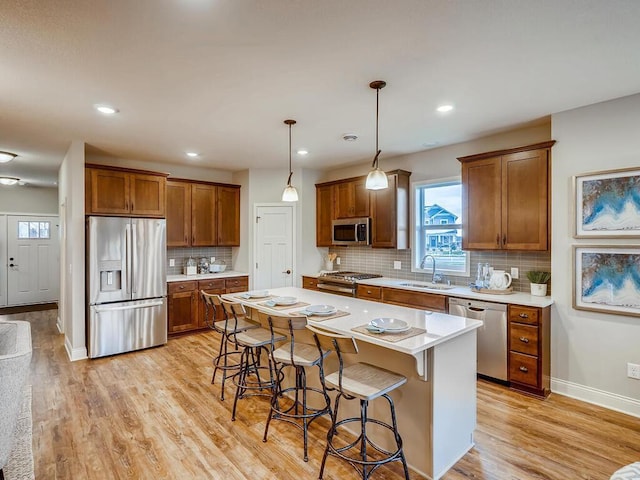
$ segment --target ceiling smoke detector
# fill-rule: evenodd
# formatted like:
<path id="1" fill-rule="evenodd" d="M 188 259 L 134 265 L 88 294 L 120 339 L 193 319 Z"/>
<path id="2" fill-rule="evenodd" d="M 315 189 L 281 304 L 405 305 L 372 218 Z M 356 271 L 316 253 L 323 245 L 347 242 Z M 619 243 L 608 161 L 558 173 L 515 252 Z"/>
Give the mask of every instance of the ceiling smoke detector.
<path id="1" fill-rule="evenodd" d="M 349 142 L 353 142 L 357 140 L 358 138 L 358 136 L 356 134 L 352 133 L 348 133 L 343 135 L 343 140 Z"/>

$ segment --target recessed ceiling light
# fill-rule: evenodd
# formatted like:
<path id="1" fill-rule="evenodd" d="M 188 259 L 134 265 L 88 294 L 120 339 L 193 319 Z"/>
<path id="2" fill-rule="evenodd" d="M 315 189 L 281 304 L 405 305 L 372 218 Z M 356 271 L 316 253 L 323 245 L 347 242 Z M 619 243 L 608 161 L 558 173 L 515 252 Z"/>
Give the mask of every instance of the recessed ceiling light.
<path id="1" fill-rule="evenodd" d="M 436 141 L 433 142 L 426 142 L 422 144 L 425 147 L 429 148 L 437 146 L 440 143 Z"/>
<path id="2" fill-rule="evenodd" d="M 447 104 L 446 104 L 438 107 L 437 106 L 437 111 L 443 113 L 449 112 L 453 110 L 454 109 L 453 105 Z"/>
<path id="3" fill-rule="evenodd" d="M 10 161 L 17 157 L 17 154 L 12 153 L 8 152 L 0 151 L 0 163 L 5 163 Z"/>
<path id="4" fill-rule="evenodd" d="M 9 186 L 14 185 L 17 183 L 18 183 L 19 179 L 14 177 L 0 177 L 0 184 Z"/>
<path id="5" fill-rule="evenodd" d="M 106 115 L 111 115 L 119 112 L 120 111 L 116 108 L 109 105 L 103 104 L 97 104 L 93 107 L 101 113 L 105 114 Z"/>
<path id="6" fill-rule="evenodd" d="M 199 153 L 195 152 L 186 152 L 186 155 L 189 157 L 194 158 L 199 156 Z"/>
<path id="7" fill-rule="evenodd" d="M 303 156 L 308 154 L 309 153 L 308 150 L 304 149 L 301 149 L 297 150 L 297 152 L 298 155 L 303 155 Z"/>

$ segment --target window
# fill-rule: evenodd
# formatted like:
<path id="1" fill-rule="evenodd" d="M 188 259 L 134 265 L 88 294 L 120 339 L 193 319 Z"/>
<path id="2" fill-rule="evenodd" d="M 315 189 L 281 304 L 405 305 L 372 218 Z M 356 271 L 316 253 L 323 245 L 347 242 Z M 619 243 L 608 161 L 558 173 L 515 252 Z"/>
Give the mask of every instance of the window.
<path id="1" fill-rule="evenodd" d="M 50 222 L 24 221 L 18 221 L 18 238 L 21 239 L 50 239 Z"/>
<path id="2" fill-rule="evenodd" d="M 412 225 L 414 233 L 414 247 L 412 251 L 412 271 L 432 273 L 432 259 L 424 257 L 430 254 L 435 261 L 437 272 L 447 275 L 460 276 L 469 276 L 469 254 L 461 250 L 462 240 L 462 202 L 461 195 L 462 189 L 460 180 L 449 180 L 436 182 L 422 182 L 413 184 L 414 204 L 414 220 Z"/>

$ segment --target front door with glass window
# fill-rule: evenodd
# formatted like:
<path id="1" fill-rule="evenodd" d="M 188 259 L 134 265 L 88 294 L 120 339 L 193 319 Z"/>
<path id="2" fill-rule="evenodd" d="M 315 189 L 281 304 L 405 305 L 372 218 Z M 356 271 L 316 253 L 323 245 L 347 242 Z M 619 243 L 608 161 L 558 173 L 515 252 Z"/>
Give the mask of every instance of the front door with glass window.
<path id="1" fill-rule="evenodd" d="M 7 219 L 7 227 L 8 305 L 19 305 L 52 302 L 58 300 L 59 294 L 59 256 L 58 217 L 40 216 L 19 216 L 9 215 Z"/>

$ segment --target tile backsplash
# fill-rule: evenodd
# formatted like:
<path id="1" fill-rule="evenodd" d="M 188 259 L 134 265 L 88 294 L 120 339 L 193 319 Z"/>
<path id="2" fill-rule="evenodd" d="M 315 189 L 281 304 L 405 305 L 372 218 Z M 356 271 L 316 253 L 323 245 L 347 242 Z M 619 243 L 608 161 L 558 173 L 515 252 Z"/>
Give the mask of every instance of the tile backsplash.
<path id="1" fill-rule="evenodd" d="M 377 249 L 369 247 L 331 247 L 328 252 L 335 253 L 341 260 L 341 264 L 334 267 L 344 271 L 349 270 L 364 273 L 373 273 L 380 274 L 386 277 L 419 281 L 430 281 L 432 275 L 428 274 L 411 272 L 411 250 Z M 511 268 L 515 267 L 519 269 L 519 279 L 511 281 L 514 291 L 530 292 L 530 283 L 526 277 L 526 272 L 532 270 L 551 271 L 551 252 L 471 251 L 470 256 L 470 276 L 466 277 L 446 275 L 444 281 L 448 280 L 454 285 L 467 286 L 471 282 L 475 280 L 478 263 L 488 263 L 496 269 L 504 270 L 509 273 Z M 400 261 L 402 268 L 398 270 L 393 268 L 394 261 Z M 551 286 L 549 283 L 549 294 Z"/>
<path id="2" fill-rule="evenodd" d="M 167 275 L 175 275 L 183 273 L 183 266 L 186 265 L 187 260 L 191 257 L 198 262 L 201 257 L 205 257 L 209 261 L 210 257 L 214 257 L 218 260 L 222 260 L 226 263 L 228 271 L 232 269 L 232 247 L 192 247 L 190 248 L 167 248 Z M 176 262 L 174 267 L 169 266 L 171 258 Z"/>

